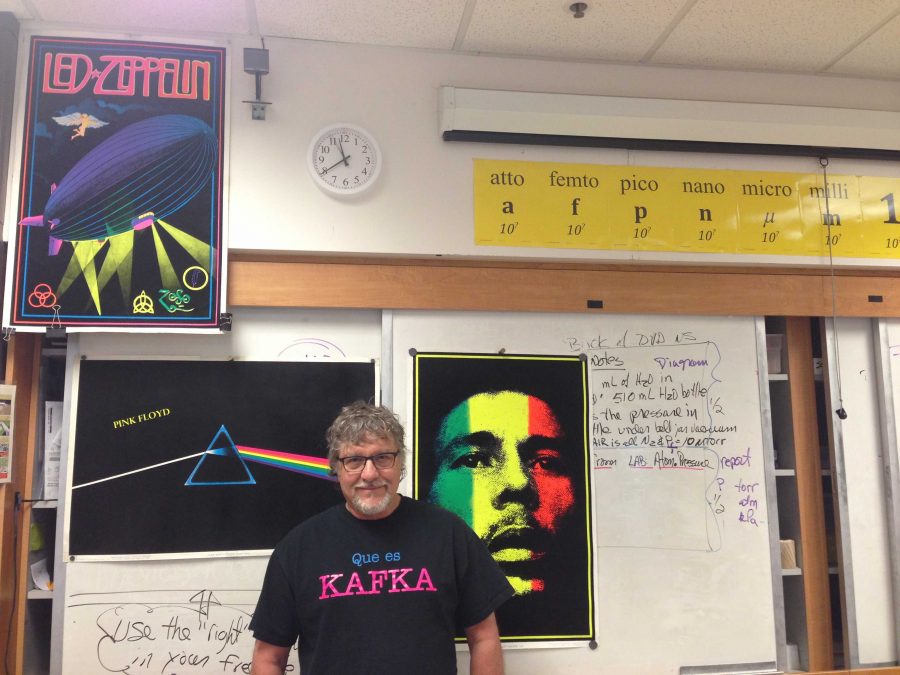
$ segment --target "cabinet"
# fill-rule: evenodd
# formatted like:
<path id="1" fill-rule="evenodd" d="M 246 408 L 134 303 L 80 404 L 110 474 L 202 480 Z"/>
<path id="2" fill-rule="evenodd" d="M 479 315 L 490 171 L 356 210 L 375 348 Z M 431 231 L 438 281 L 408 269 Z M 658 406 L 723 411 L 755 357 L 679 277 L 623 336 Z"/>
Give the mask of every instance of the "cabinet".
<path id="1" fill-rule="evenodd" d="M 766 336 L 781 336 L 780 371 L 767 373 L 770 401 L 779 540 L 792 540 L 795 548 L 796 566 L 781 569 L 784 604 L 784 621 L 788 666 L 805 670 L 828 670 L 842 665 L 842 649 L 838 579 L 834 540 L 835 526 L 824 386 L 814 359 L 821 361 L 818 320 L 805 317 L 767 317 Z"/>
<path id="2" fill-rule="evenodd" d="M 51 585 L 54 578 L 56 557 L 57 511 L 59 489 L 55 492 L 48 491 L 46 478 L 49 473 L 56 472 L 58 482 L 60 456 L 58 450 L 51 447 L 52 440 L 47 435 L 49 423 L 60 433 L 62 432 L 62 414 L 61 403 L 64 399 L 66 336 L 55 338 L 44 335 L 41 344 L 38 389 L 38 405 L 34 435 L 33 476 L 29 499 L 24 510 L 27 531 L 28 565 L 27 569 L 23 675 L 37 675 L 48 672 L 50 667 L 52 612 L 55 593 L 53 588 L 39 588 L 32 573 L 32 566 L 44 564 Z M 58 402 L 57 410 L 48 410 L 47 402 Z M 53 467 L 53 455 L 57 463 Z M 62 445 L 60 436 L 57 442 Z"/>
<path id="3" fill-rule="evenodd" d="M 6 361 L 6 381 L 16 386 L 12 482 L 2 486 L 3 508 L 1 521 L 3 534 L 0 549 L 2 615 L 9 623 L 0 642 L 10 674 L 36 675 L 48 672 L 54 591 L 36 588 L 31 576 L 31 565 L 43 559 L 51 579 L 56 557 L 57 517 L 56 500 L 44 499 L 43 469 L 44 443 L 44 401 L 62 400 L 64 389 L 65 361 L 65 338 L 55 339 L 35 334 L 16 334 L 11 338 Z"/>

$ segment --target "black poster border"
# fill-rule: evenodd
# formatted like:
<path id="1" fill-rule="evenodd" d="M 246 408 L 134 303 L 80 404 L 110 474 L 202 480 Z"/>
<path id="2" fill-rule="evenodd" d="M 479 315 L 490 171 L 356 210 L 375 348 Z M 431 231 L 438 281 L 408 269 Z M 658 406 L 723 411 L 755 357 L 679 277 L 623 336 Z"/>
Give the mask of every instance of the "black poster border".
<path id="1" fill-rule="evenodd" d="M 326 431 L 343 406 L 358 400 L 373 400 L 378 391 L 375 361 L 275 361 L 121 358 L 81 359 L 74 374 L 72 449 L 67 460 L 66 556 L 81 561 L 257 555 L 270 550 L 300 521 L 344 500 L 327 462 Z"/>
<path id="2" fill-rule="evenodd" d="M 512 390 L 546 400 L 554 411 L 562 411 L 558 420 L 571 436 L 569 448 L 575 448 L 569 458 L 577 504 L 573 538 L 568 540 L 570 563 L 575 563 L 570 585 L 560 592 L 537 593 L 514 597 L 496 611 L 502 642 L 536 642 L 591 641 L 595 639 L 595 610 L 591 476 L 589 444 L 589 403 L 587 360 L 579 356 L 448 352 L 419 352 L 411 350 L 413 366 L 413 417 L 412 421 L 413 455 L 412 477 L 414 498 L 427 498 L 427 482 L 422 474 L 433 474 L 434 468 L 428 469 L 423 450 L 440 425 L 438 421 L 451 409 L 469 396 L 486 391 Z M 432 382 L 423 381 L 421 365 L 441 363 L 440 373 L 431 375 Z M 431 420 L 426 422 L 421 416 L 428 389 L 433 395 L 429 405 Z M 566 375 L 553 374 L 555 364 L 571 369 Z"/>

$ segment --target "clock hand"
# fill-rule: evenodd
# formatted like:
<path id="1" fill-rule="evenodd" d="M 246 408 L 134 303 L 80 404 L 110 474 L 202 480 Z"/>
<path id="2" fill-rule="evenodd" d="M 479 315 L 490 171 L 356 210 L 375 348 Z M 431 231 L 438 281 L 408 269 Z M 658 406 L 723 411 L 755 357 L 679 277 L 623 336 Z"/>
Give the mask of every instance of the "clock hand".
<path id="1" fill-rule="evenodd" d="M 327 174 L 330 170 L 342 163 L 346 163 L 346 161 L 351 157 L 346 155 L 343 159 L 339 160 L 335 163 L 329 167 L 323 170 L 321 173 L 323 175 Z"/>
<path id="2" fill-rule="evenodd" d="M 348 158 L 345 154 L 342 147 L 342 143 L 339 139 L 339 147 L 342 157 L 345 166 L 349 166 L 348 159 Z"/>

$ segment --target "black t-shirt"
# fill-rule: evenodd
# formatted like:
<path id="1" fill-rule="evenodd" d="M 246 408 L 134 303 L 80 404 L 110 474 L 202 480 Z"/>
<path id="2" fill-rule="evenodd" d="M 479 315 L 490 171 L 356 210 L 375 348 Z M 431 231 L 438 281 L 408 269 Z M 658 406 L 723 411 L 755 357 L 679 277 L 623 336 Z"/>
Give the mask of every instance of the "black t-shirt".
<path id="1" fill-rule="evenodd" d="M 299 639 L 300 670 L 306 675 L 358 673 L 456 673 L 454 638 L 463 628 L 479 623 L 514 593 L 511 587 L 481 541 L 461 519 L 439 507 L 403 497 L 397 509 L 385 519 L 362 520 L 351 515 L 343 503 L 313 517 L 292 530 L 274 550 L 250 628 L 257 639 L 279 646 L 290 646 Z"/>

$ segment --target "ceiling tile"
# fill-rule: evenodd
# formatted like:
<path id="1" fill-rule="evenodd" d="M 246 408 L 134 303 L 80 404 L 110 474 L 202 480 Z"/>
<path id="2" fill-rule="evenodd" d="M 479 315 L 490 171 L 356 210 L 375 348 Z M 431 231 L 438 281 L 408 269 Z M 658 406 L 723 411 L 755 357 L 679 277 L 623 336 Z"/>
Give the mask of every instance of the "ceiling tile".
<path id="1" fill-rule="evenodd" d="M 738 69 L 803 72 L 818 72 L 851 45 L 881 23 L 900 7 L 900 0 L 867 0 L 863 2 L 848 2 L 844 0 L 757 0 L 738 2 L 731 0 L 699 0 L 691 9 L 652 58 L 651 63 Z"/>
<path id="2" fill-rule="evenodd" d="M 880 77 L 894 79 L 900 79 L 900 16 L 897 16 L 878 31 L 864 41 L 836 63 L 827 72 L 836 74 L 867 77 Z"/>
<path id="3" fill-rule="evenodd" d="M 255 0 L 260 33 L 267 35 L 339 42 L 444 49 L 452 49 L 465 6 L 465 0 L 443 0 L 439 2 L 423 2 L 419 0 L 344 0 L 340 2 L 315 2 L 308 0 L 288 2 L 281 0 Z"/>
<path id="4" fill-rule="evenodd" d="M 179 33 L 190 32 L 201 34 L 217 33 L 234 34 L 247 34 L 250 28 L 247 18 L 247 6 L 245 0 L 78 0 L 74 3 L 57 0 L 29 0 L 37 12 L 40 20 L 54 23 L 71 24 L 86 27 L 102 27 L 114 30 L 152 32 L 172 30 Z"/>
<path id="5" fill-rule="evenodd" d="M 477 2 L 461 48 L 466 51 L 610 61 L 638 61 L 654 43 L 683 5 L 683 0 L 587 0 L 588 7 L 583 18 L 575 19 L 569 8 L 571 0 L 493 0 Z"/>
<path id="6" fill-rule="evenodd" d="M 900 78 L 900 60 L 897 56 L 900 39 L 900 0 L 660 0 L 589 0 L 585 18 L 574 19 L 569 9 L 570 0 L 233 0 L 77 0 L 0 0 L 0 12 L 10 12 L 20 19 L 75 29 L 145 34 L 248 35 L 259 31 L 262 35 L 341 42 L 453 50 L 459 31 L 464 28 L 459 51 L 539 57 L 550 59 L 641 63 L 651 50 L 650 63 L 691 67 L 779 72 L 820 72 L 846 52 L 827 72 L 856 77 Z"/>

